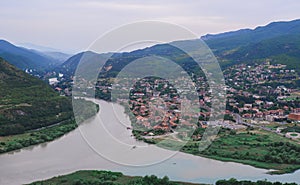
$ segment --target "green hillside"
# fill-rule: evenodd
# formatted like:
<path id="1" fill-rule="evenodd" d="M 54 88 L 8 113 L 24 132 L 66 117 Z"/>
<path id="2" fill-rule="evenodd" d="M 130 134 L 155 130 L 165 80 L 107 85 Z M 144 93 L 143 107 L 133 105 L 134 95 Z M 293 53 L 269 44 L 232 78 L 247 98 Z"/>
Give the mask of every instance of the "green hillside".
<path id="1" fill-rule="evenodd" d="M 22 70 L 27 69 L 31 69 L 39 71 L 42 71 L 50 67 L 52 68 L 53 67 L 61 63 L 60 61 L 54 58 L 38 52 L 36 51 L 16 46 L 5 40 L 0 40 L 0 57 L 6 60 L 7 61 L 11 64 Z"/>
<path id="2" fill-rule="evenodd" d="M 275 38 L 269 39 L 264 40 L 258 43 L 252 44 L 245 46 L 239 48 L 232 52 L 225 52 L 219 57 L 221 58 L 230 61 L 231 64 L 248 63 L 258 62 L 262 62 L 268 59 L 273 64 L 282 64 L 287 65 L 287 69 L 296 69 L 300 74 L 300 67 L 299 63 L 300 59 L 300 34 L 294 34 L 292 35 L 280 36 Z"/>
<path id="3" fill-rule="evenodd" d="M 233 49 L 250 44 L 254 44 L 263 41 L 263 40 L 275 38 L 281 36 L 286 36 L 296 34 L 298 34 L 300 30 L 300 20 L 292 20 L 294 21 L 289 21 L 273 22 L 265 26 L 260 26 L 254 29 L 246 29 L 213 35 L 208 35 L 201 37 L 208 44 L 210 48 L 217 52 L 220 52 Z"/>
<path id="4" fill-rule="evenodd" d="M 72 108 L 71 101 L 67 98 L 60 96 L 55 92 L 46 84 L 40 80 L 27 74 L 11 65 L 0 57 L 0 132 L 0 136 L 24 133 L 26 131 L 52 125 L 71 118 L 72 114 Z"/>

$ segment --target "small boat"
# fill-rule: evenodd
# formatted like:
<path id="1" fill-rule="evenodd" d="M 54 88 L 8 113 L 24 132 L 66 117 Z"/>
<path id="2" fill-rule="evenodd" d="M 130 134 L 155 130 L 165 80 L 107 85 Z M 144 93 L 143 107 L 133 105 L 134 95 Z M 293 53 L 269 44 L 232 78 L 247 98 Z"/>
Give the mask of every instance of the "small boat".
<path id="1" fill-rule="evenodd" d="M 133 146 L 132 149 L 135 149 L 136 147 L 137 146 Z"/>

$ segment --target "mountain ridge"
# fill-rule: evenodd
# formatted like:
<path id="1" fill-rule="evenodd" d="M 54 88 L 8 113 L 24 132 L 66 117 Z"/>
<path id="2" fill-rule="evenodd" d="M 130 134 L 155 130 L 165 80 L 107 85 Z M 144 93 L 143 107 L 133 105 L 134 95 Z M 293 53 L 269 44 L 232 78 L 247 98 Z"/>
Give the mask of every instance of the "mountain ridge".
<path id="1" fill-rule="evenodd" d="M 21 47 L 19 47 L 7 41 L 2 39 L 1 41 L 0 39 L 0 57 L 1 57 L 6 60 L 13 65 L 23 70 L 28 69 L 40 70 L 44 70 L 46 68 L 53 66 L 58 63 L 60 62 L 56 60 L 56 59 L 44 56 L 34 51 Z"/>
<path id="2" fill-rule="evenodd" d="M 12 65 L 0 57 L 0 132 L 0 136 L 10 135 L 23 133 L 28 130 L 36 129 L 58 123 L 69 119 L 73 116 L 71 102 L 68 98 L 60 96 L 48 85 L 39 79 L 28 74 Z"/>
<path id="3" fill-rule="evenodd" d="M 256 43 L 266 39 L 276 38 L 274 37 L 280 36 L 299 33 L 300 31 L 300 19 L 290 21 L 286 21 L 272 22 L 264 26 L 259 26 L 254 29 L 241 29 L 236 31 L 232 31 L 218 34 L 209 34 L 201 37 L 213 50 L 222 51 L 246 45 L 252 43 Z"/>

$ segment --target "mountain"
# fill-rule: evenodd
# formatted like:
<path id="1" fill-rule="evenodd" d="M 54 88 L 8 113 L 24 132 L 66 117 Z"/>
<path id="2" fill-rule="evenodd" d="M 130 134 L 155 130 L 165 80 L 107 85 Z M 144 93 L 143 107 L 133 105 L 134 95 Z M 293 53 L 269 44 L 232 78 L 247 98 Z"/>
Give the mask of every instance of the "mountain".
<path id="1" fill-rule="evenodd" d="M 273 22 L 265 26 L 261 26 L 254 29 L 245 29 L 224 33 L 213 35 L 209 34 L 201 37 L 208 45 L 212 50 L 217 51 L 221 51 L 228 50 L 243 46 L 250 44 L 257 43 L 264 40 L 273 38 L 281 36 L 290 35 L 296 34 L 300 32 L 300 20 L 292 20 L 294 21 L 289 21 Z"/>
<path id="2" fill-rule="evenodd" d="M 27 48 L 18 47 L 4 40 L 0 40 L 0 57 L 8 61 L 13 65 L 23 70 L 25 69 L 29 69 L 42 70 L 51 67 L 55 66 L 59 61 L 55 59 L 41 54 L 35 51 L 26 49 Z"/>
<path id="3" fill-rule="evenodd" d="M 68 54 L 63 52 L 58 49 L 53 48 L 39 45 L 34 44 L 30 43 L 20 43 L 19 46 L 23 47 L 37 53 L 37 54 L 41 55 L 45 57 L 49 57 L 50 59 L 59 61 L 60 63 L 57 64 L 61 64 L 65 61 L 70 57 L 73 55 Z"/>
<path id="4" fill-rule="evenodd" d="M 228 51 L 218 55 L 220 64 L 223 68 L 237 64 L 245 63 L 247 64 L 256 63 L 260 63 L 264 62 L 268 60 L 272 64 L 280 64 L 287 65 L 286 69 L 295 69 L 300 75 L 300 33 L 298 34 L 294 34 L 290 35 L 280 36 L 274 38 L 263 40 L 257 43 L 249 44 L 245 46 L 241 46 L 233 51 Z"/>
<path id="5" fill-rule="evenodd" d="M 55 60 L 58 60 L 60 63 L 61 64 L 66 61 L 66 60 L 72 56 L 72 55 L 60 52 L 43 52 L 43 54 Z"/>
<path id="6" fill-rule="evenodd" d="M 72 56 L 72 55 L 60 52 L 43 52 L 35 50 L 30 50 L 30 51 L 35 53 L 48 59 L 52 61 L 52 62 L 49 67 L 51 68 L 52 66 L 52 68 L 62 64 L 63 63 L 69 58 Z"/>
<path id="7" fill-rule="evenodd" d="M 99 70 L 97 71 L 89 72 L 92 74 L 96 74 L 93 72 L 100 72 L 99 66 L 93 66 L 96 60 L 99 65 L 99 61 L 106 62 L 104 68 L 106 69 L 102 70 L 100 76 L 105 77 L 115 77 L 118 73 L 120 71 L 128 64 L 135 60 L 143 57 L 152 56 L 159 56 L 164 57 L 176 62 L 188 71 L 192 71 L 199 68 L 192 58 L 183 53 L 182 51 L 175 47 L 170 44 L 159 44 L 154 46 L 143 49 L 136 50 L 131 52 L 115 53 L 109 53 L 99 54 L 89 51 L 80 53 L 73 56 L 61 65 L 56 68 L 56 71 L 62 73 L 66 76 L 73 76 L 78 66 L 79 62 L 84 55 L 84 62 L 87 64 L 83 70 L 84 71 L 89 71 L 85 69 L 94 70 Z M 185 42 L 180 41 L 184 45 L 192 45 L 193 41 L 183 41 Z M 160 69 L 157 70 L 163 70 L 157 66 L 146 66 L 150 69 L 154 71 L 155 67 Z"/>
<path id="8" fill-rule="evenodd" d="M 53 48 L 45 46 L 43 46 L 31 43 L 19 43 L 21 44 L 17 44 L 17 45 L 25 48 L 34 50 L 42 52 L 61 52 L 60 50 Z"/>
<path id="9" fill-rule="evenodd" d="M 31 130 L 58 123 L 70 119 L 73 114 L 71 102 L 68 98 L 60 96 L 46 84 L 42 81 L 28 74 L 8 63 L 4 59 L 0 58 L 0 132 L 0 136 L 16 134 L 22 133 L 27 130 Z"/>
<path id="10" fill-rule="evenodd" d="M 62 73 L 67 76 L 71 76 L 74 75 L 75 72 L 79 63 L 80 63 L 84 56 L 85 61 L 87 61 L 91 64 L 95 63 L 96 60 L 100 59 L 101 55 L 90 51 L 84 51 L 86 52 L 82 52 L 75 55 L 66 60 L 65 62 L 56 68 L 56 72 L 57 71 L 61 73 Z M 82 62 L 84 62 L 83 60 Z"/>
<path id="11" fill-rule="evenodd" d="M 237 55 L 234 57 L 238 57 L 242 60 L 265 58 L 274 55 L 279 55 L 283 54 L 292 55 L 296 57 L 300 56 L 299 50 L 300 52 L 300 32 L 299 34 L 283 36 L 276 37 L 271 39 L 267 39 L 260 42 L 254 44 L 250 44 L 242 47 L 232 54 L 232 56 Z"/>
<path id="12" fill-rule="evenodd" d="M 220 64 L 223 69 L 234 64 L 264 61 L 269 58 L 272 63 L 279 63 L 288 65 L 288 68 L 295 69 L 300 72 L 300 67 L 299 63 L 300 59 L 300 20 L 296 20 L 292 21 L 271 23 L 265 26 L 258 27 L 252 30 L 250 29 L 245 29 L 214 35 L 207 35 L 202 37 L 202 38 L 212 50 L 219 60 Z M 106 67 L 111 66 L 105 75 L 107 77 L 113 77 L 117 75 L 120 70 L 128 64 L 133 61 L 142 57 L 154 55 L 167 58 L 175 62 L 188 71 L 198 72 L 200 71 L 192 58 L 177 48 L 173 47 L 172 44 L 160 44 L 150 47 L 129 52 L 115 53 L 107 60 Z M 80 53 L 70 58 L 64 63 L 58 67 L 62 73 L 73 75 L 81 58 L 84 53 Z M 192 49 L 197 40 L 187 40 L 185 41 L 179 41 L 181 46 Z M 87 54 L 89 62 L 93 64 L 93 60 L 98 60 L 101 55 L 92 52 Z"/>
<path id="13" fill-rule="evenodd" d="M 250 29 L 246 29 L 230 32 L 214 35 L 207 35 L 202 37 L 218 58 L 220 63 L 221 67 L 225 68 L 236 64 L 247 63 L 247 64 L 263 62 L 267 60 L 271 62 L 271 64 L 282 64 L 287 65 L 287 69 L 295 69 L 300 74 L 300 20 L 274 22 L 264 26 L 258 27 L 252 30 Z"/>

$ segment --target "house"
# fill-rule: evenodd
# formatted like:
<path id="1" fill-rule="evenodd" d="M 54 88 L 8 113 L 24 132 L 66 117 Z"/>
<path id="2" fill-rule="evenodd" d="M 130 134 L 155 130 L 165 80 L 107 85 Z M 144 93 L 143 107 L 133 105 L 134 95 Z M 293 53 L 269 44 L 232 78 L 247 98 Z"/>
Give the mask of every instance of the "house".
<path id="1" fill-rule="evenodd" d="M 59 82 L 57 78 L 51 78 L 47 81 L 49 81 L 49 85 L 53 85 L 58 83 Z"/>
<path id="2" fill-rule="evenodd" d="M 134 96 L 144 96 L 145 94 L 141 92 L 138 92 L 134 93 Z"/>
<path id="3" fill-rule="evenodd" d="M 61 88 L 57 87 L 56 86 L 55 91 L 61 92 L 63 90 Z"/>
<path id="4" fill-rule="evenodd" d="M 245 104 L 244 107 L 249 109 L 252 108 L 252 104 Z"/>
<path id="5" fill-rule="evenodd" d="M 256 118 L 263 118 L 263 113 L 261 112 L 257 112 L 255 115 Z"/>
<path id="6" fill-rule="evenodd" d="M 242 117 L 247 118 L 252 118 L 252 114 L 247 113 L 242 116 Z"/>
<path id="7" fill-rule="evenodd" d="M 288 115 L 288 119 L 298 121 L 300 121 L 300 113 L 292 113 Z"/>

